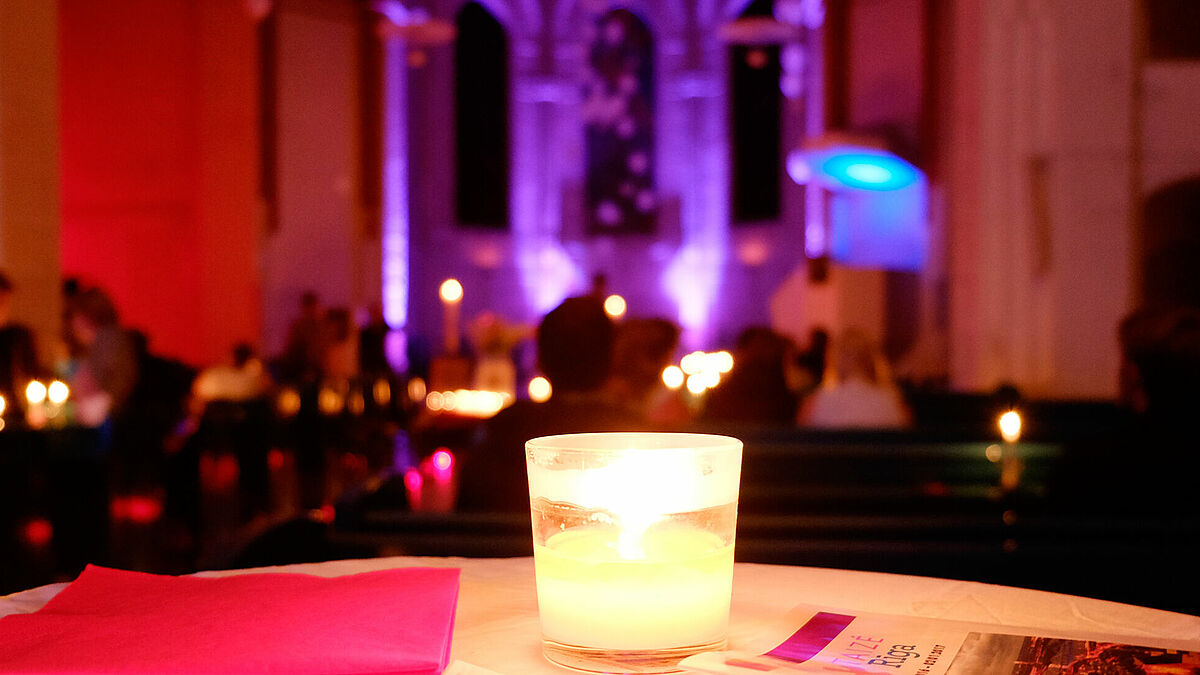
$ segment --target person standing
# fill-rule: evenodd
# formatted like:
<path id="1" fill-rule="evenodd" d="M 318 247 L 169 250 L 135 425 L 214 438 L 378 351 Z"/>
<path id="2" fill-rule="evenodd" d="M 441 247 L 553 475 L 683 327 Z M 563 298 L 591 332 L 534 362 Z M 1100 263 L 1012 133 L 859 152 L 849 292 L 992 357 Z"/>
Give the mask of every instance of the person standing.
<path id="1" fill-rule="evenodd" d="M 39 374 L 40 370 L 32 332 L 27 326 L 11 321 L 11 306 L 14 287 L 9 277 L 0 270 L 0 391 L 8 405 L 23 411 L 24 398 L 23 394 L 25 386 Z"/>

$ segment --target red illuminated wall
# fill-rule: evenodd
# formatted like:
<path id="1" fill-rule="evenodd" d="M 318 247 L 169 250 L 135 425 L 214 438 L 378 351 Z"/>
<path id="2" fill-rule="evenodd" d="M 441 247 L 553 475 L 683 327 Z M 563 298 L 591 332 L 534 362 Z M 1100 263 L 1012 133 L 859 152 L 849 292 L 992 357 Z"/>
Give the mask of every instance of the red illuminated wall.
<path id="1" fill-rule="evenodd" d="M 125 0 L 99 3 L 92 0 L 60 0 L 62 214 L 61 249 L 63 274 L 101 285 L 114 295 L 124 323 L 147 331 L 154 351 L 199 365 L 218 360 L 236 339 L 257 342 L 260 331 L 259 282 L 256 268 L 259 224 L 256 213 L 257 160 L 255 27 L 241 0 Z"/>

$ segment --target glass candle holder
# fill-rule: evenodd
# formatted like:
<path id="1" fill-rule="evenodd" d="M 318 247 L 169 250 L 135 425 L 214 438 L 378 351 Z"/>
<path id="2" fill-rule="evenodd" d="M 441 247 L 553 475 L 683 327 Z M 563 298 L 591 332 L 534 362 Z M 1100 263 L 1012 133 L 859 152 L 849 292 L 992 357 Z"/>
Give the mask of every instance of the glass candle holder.
<path id="1" fill-rule="evenodd" d="M 724 648 L 728 628 L 742 444 L 738 439 L 714 435 L 663 433 L 595 433 L 544 437 L 527 441 L 526 450 L 533 528 L 536 583 L 545 657 L 556 664 L 582 671 L 604 673 L 649 673 L 677 671 L 679 661 L 695 653 Z"/>

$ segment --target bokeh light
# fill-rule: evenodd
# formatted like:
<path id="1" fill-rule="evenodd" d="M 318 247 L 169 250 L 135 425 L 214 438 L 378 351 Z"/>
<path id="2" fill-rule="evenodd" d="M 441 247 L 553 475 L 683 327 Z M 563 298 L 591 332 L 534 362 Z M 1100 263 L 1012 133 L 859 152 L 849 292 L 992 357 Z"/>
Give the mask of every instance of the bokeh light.
<path id="1" fill-rule="evenodd" d="M 34 517 L 25 522 L 20 531 L 20 538 L 28 545 L 35 548 L 40 548 L 49 544 L 53 538 L 53 527 L 50 521 L 41 517 Z"/>
<path id="2" fill-rule="evenodd" d="M 57 380 L 53 380 L 49 385 L 47 389 L 47 397 L 51 404 L 58 405 L 62 405 L 69 397 L 69 388 L 64 382 Z"/>
<path id="3" fill-rule="evenodd" d="M 387 406 L 391 400 L 391 387 L 387 378 L 381 378 L 375 381 L 372 390 L 373 397 L 376 404 L 382 407 Z"/>
<path id="4" fill-rule="evenodd" d="M 664 369 L 662 375 L 662 379 L 664 383 L 669 389 L 676 390 L 680 388 L 684 383 L 685 377 L 684 373 L 680 367 L 672 365 Z"/>
<path id="5" fill-rule="evenodd" d="M 301 398 L 299 394 L 295 389 L 287 388 L 280 392 L 276 402 L 276 406 L 279 413 L 282 417 L 287 418 L 295 416 L 299 411 L 301 407 Z"/>
<path id="6" fill-rule="evenodd" d="M 1022 422 L 1020 415 L 1013 409 L 1001 415 L 998 421 L 998 425 L 1002 437 L 1006 442 L 1013 443 L 1019 440 L 1021 434 Z"/>
<path id="7" fill-rule="evenodd" d="M 419 403 L 426 400 L 427 392 L 427 387 L 426 382 L 421 378 L 417 377 L 410 380 L 407 387 L 410 400 L 415 403 Z"/>
<path id="8" fill-rule="evenodd" d="M 734 365 L 734 360 L 732 355 L 729 351 L 721 350 L 723 351 L 716 352 L 714 358 L 714 364 L 716 368 L 722 375 L 730 372 Z"/>
<path id="9" fill-rule="evenodd" d="M 705 353 L 700 351 L 695 351 L 686 355 L 681 359 L 680 366 L 683 372 L 688 375 L 694 375 L 700 373 L 704 368 Z"/>
<path id="10" fill-rule="evenodd" d="M 426 406 L 430 411 L 437 412 L 443 410 L 445 402 L 443 392 L 433 391 L 428 394 L 425 399 Z"/>
<path id="11" fill-rule="evenodd" d="M 347 408 L 352 415 L 362 415 L 365 411 L 365 398 L 361 391 L 355 391 L 351 393 L 346 402 Z"/>
<path id="12" fill-rule="evenodd" d="M 25 391 L 26 398 L 29 403 L 33 405 L 37 405 L 41 404 L 46 400 L 47 394 L 47 389 L 45 385 L 39 381 L 35 380 L 29 382 Z"/>
<path id="13" fill-rule="evenodd" d="M 455 303 L 460 301 L 463 296 L 463 288 L 460 282 L 455 279 L 451 278 L 445 280 L 441 285 L 439 289 L 439 295 L 442 300 L 447 303 Z"/>
<path id="14" fill-rule="evenodd" d="M 552 387 L 550 382 L 545 377 L 537 376 L 531 380 L 528 386 L 528 392 L 531 400 L 535 402 L 544 402 L 550 399 L 552 395 Z"/>
<path id="15" fill-rule="evenodd" d="M 335 389 L 328 387 L 322 387 L 318 394 L 318 407 L 321 412 L 326 415 L 331 416 L 337 415 L 341 413 L 345 404 L 345 399 L 343 395 Z"/>
<path id="16" fill-rule="evenodd" d="M 604 310 L 611 318 L 616 319 L 623 317 L 627 309 L 627 304 L 624 298 L 619 295 L 614 294 L 608 296 L 604 302 Z"/>
<path id="17" fill-rule="evenodd" d="M 454 459 L 453 454 L 444 448 L 440 448 L 432 456 L 432 464 L 434 468 L 439 471 L 446 471 L 450 470 L 454 463 Z"/>

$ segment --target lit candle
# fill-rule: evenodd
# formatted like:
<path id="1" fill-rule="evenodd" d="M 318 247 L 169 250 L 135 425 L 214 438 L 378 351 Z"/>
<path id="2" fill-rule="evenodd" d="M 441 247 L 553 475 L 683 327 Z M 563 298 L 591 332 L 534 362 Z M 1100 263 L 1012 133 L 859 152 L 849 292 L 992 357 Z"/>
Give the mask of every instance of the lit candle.
<path id="1" fill-rule="evenodd" d="M 644 555 L 629 560 L 620 554 L 620 534 L 613 528 L 573 528 L 550 537 L 544 546 L 534 547 L 539 607 L 544 637 L 560 643 L 616 650 L 643 650 L 719 643 L 726 635 L 732 586 L 733 544 L 699 528 L 669 525 L 648 530 L 640 543 Z"/>
<path id="2" fill-rule="evenodd" d="M 998 420 L 998 426 L 1005 442 L 1010 443 L 1014 443 L 1018 441 L 1021 433 L 1022 421 L 1020 415 L 1014 410 L 1010 410 L 1001 415 Z"/>
<path id="3" fill-rule="evenodd" d="M 579 669 L 610 673 L 615 664 L 639 672 L 663 672 L 674 669 L 679 660 L 690 654 L 723 646 L 728 626 L 741 447 L 736 439 L 695 434 L 615 434 L 571 434 L 532 440 L 526 445 L 533 521 L 536 582 L 546 657 L 558 663 Z"/>
<path id="4" fill-rule="evenodd" d="M 444 350 L 449 355 L 456 355 L 459 351 L 459 309 L 464 292 L 461 284 L 455 279 L 447 279 L 440 286 L 439 293 L 443 306 L 444 332 Z"/>
<path id="5" fill-rule="evenodd" d="M 28 383 L 25 392 L 27 405 L 26 414 L 26 419 L 29 426 L 36 429 L 42 428 L 47 420 L 47 416 L 45 403 L 48 395 L 47 387 L 41 381 L 33 380 Z"/>
<path id="6" fill-rule="evenodd" d="M 608 296 L 604 302 L 604 310 L 612 319 L 617 320 L 621 319 L 625 315 L 627 308 L 627 304 L 624 298 L 619 295 L 614 294 Z"/>

